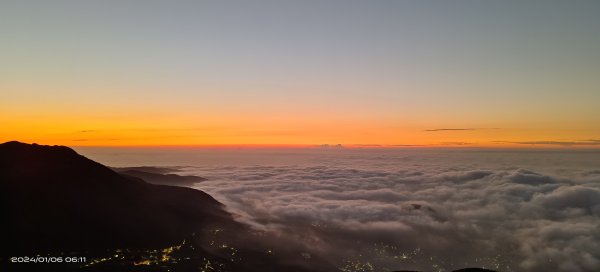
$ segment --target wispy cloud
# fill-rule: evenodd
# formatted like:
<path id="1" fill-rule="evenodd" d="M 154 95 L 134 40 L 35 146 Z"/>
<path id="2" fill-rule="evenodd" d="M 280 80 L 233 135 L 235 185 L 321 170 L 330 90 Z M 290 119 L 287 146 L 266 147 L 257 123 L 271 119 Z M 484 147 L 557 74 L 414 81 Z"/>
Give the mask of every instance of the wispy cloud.
<path id="1" fill-rule="evenodd" d="M 470 145 L 473 143 L 467 142 L 441 142 L 442 145 Z"/>
<path id="2" fill-rule="evenodd" d="M 430 132 L 434 132 L 449 131 L 466 131 L 483 130 L 498 129 L 500 128 L 438 128 L 434 129 L 427 129 L 422 131 Z"/>
<path id="3" fill-rule="evenodd" d="M 428 145 L 423 145 L 407 144 L 393 144 L 395 145 L 391 145 L 389 146 L 396 147 L 419 147 L 426 146 Z"/>
<path id="4" fill-rule="evenodd" d="M 493 142 L 500 143 L 516 144 L 529 145 L 545 145 L 566 146 L 581 146 L 600 145 L 600 140 L 592 139 L 588 140 L 580 141 L 495 141 Z"/>

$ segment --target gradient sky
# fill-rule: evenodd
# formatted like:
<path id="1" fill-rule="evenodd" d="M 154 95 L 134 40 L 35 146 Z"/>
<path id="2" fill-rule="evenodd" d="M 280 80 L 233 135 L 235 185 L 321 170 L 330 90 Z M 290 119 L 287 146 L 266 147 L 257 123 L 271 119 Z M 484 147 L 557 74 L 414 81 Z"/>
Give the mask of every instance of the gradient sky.
<path id="1" fill-rule="evenodd" d="M 208 1 L 5 1 L 0 1 L 0 141 L 16 140 L 49 144 L 82 145 L 198 145 L 263 144 L 427 145 L 472 146 L 600 146 L 600 1 Z"/>

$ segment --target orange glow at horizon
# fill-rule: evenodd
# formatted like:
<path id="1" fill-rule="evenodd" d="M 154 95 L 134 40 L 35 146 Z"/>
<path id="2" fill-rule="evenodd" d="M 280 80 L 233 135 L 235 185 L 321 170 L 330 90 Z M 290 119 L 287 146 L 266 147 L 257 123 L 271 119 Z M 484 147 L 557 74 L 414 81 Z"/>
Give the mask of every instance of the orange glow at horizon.
<path id="1" fill-rule="evenodd" d="M 3 130 L 0 134 L 0 141 L 5 142 L 15 140 L 24 142 L 53 145 L 80 146 L 154 146 L 215 147 L 245 146 L 258 147 L 308 147 L 320 145 L 335 145 L 340 144 L 345 147 L 366 148 L 397 147 L 508 147 L 514 148 L 527 147 L 599 147 L 599 142 L 574 129 L 514 128 L 495 128 L 470 126 L 462 129 L 442 129 L 457 126 L 446 125 L 405 125 L 388 120 L 373 121 L 366 118 L 362 119 L 353 117 L 345 119 L 328 116 L 251 116 L 239 117 L 202 114 L 194 115 L 128 114 L 116 112 L 114 116 L 99 114 L 93 115 L 58 113 L 53 115 L 30 113 L 10 118 L 4 115 L 0 119 Z"/>

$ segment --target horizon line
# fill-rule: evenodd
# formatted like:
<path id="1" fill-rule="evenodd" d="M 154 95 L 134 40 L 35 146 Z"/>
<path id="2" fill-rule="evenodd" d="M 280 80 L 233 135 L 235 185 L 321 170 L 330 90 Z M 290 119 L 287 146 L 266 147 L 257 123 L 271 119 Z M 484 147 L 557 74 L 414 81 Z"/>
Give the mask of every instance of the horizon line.
<path id="1" fill-rule="evenodd" d="M 515 144 L 493 145 L 447 145 L 443 144 L 401 145 L 376 145 L 350 144 L 338 146 L 334 145 L 304 144 L 174 144 L 170 145 L 166 144 L 160 145 L 64 145 L 75 148 L 172 148 L 225 149 L 305 149 L 328 150 L 361 149 L 464 149 L 492 149 L 496 150 L 500 149 L 539 150 L 547 149 L 562 150 L 600 150 L 600 146 L 593 146 L 595 145 L 585 146 L 581 145 L 575 146 L 549 145 L 533 145 Z"/>
<path id="2" fill-rule="evenodd" d="M 438 148 L 445 149 L 534 149 L 538 150 L 543 149 L 557 149 L 561 150 L 570 149 L 575 149 L 579 150 L 586 149 L 590 149 L 595 150 L 600 149 L 600 145 L 592 143 L 588 145 L 584 144 L 570 145 L 558 144 L 554 144 L 543 142 L 521 142 L 499 141 L 493 141 L 488 144 L 446 142 L 434 144 L 250 144 L 246 143 L 238 144 L 122 144 L 112 145 L 92 144 L 88 145 L 74 144 L 76 145 L 67 144 L 39 143 L 34 141 L 30 142 L 14 140 L 0 142 L 5 143 L 16 141 L 23 143 L 56 146 L 64 146 L 76 148 L 84 148 L 88 147 L 95 148 L 198 148 L 231 149 L 241 148 L 270 149 L 328 149 L 332 150 L 347 149 L 434 149 Z"/>

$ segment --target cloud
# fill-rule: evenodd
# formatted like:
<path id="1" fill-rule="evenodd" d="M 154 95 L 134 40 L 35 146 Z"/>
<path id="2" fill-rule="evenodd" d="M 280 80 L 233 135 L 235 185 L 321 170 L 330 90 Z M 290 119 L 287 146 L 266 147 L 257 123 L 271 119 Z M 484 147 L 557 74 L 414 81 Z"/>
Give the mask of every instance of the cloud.
<path id="1" fill-rule="evenodd" d="M 494 142 L 501 143 L 517 144 L 528 145 L 545 145 L 566 146 L 589 146 L 600 145 L 600 140 L 586 140 L 584 141 L 496 141 Z"/>
<path id="2" fill-rule="evenodd" d="M 436 129 L 428 129 L 423 131 L 431 132 L 448 131 L 465 131 L 478 130 L 475 128 L 440 128 Z"/>
<path id="3" fill-rule="evenodd" d="M 600 216 L 600 189 L 596 188 L 591 188 L 579 185 L 574 186 L 562 187 L 555 190 L 550 193 L 539 196 L 534 200 L 545 206 L 559 211 L 569 209 L 579 209 L 586 214 Z"/>
<path id="4" fill-rule="evenodd" d="M 292 164 L 280 166 L 259 165 L 218 167 L 204 166 L 188 170 L 211 180 L 197 185 L 199 189 L 205 190 L 222 202 L 243 221 L 251 223 L 254 227 L 301 244 L 309 244 L 317 254 L 341 265 L 350 262 L 369 263 L 375 271 L 412 270 L 430 271 L 433 265 L 449 270 L 469 266 L 483 266 L 503 271 L 600 271 L 600 192 L 597 169 L 586 169 L 576 165 L 570 170 L 566 170 L 568 157 L 555 157 L 551 154 L 534 154 L 524 158 L 522 153 L 459 153 L 412 153 L 404 150 L 394 155 L 382 152 L 347 150 L 347 154 L 328 154 L 329 158 L 309 157 L 309 163 Z M 562 170 L 532 166 L 532 162 L 543 161 L 545 165 L 561 164 Z"/>
<path id="5" fill-rule="evenodd" d="M 427 145 L 422 145 L 406 144 L 396 144 L 392 145 L 389 146 L 393 147 L 420 147 L 425 146 Z"/>
<path id="6" fill-rule="evenodd" d="M 470 145 L 473 143 L 467 142 L 442 142 L 439 144 L 446 145 Z"/>
<path id="7" fill-rule="evenodd" d="M 483 130 L 498 129 L 500 128 L 438 128 L 434 129 L 427 129 L 422 131 L 430 132 L 434 132 L 451 131 L 468 131 Z"/>
<path id="8" fill-rule="evenodd" d="M 315 147 L 320 148 L 344 148 L 344 146 L 340 144 L 323 144 L 319 145 L 315 146 Z"/>

